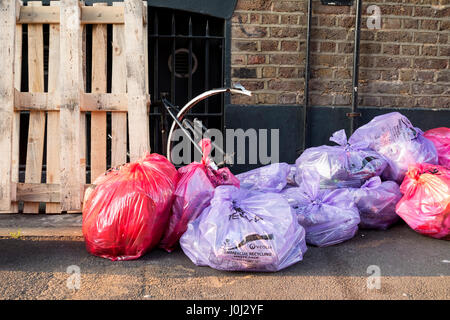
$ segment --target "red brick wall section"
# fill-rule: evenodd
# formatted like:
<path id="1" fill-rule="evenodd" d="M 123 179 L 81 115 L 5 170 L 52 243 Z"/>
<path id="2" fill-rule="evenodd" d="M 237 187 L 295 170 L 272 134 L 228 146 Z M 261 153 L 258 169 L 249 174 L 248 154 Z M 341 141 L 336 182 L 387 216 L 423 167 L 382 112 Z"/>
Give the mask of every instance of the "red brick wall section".
<path id="1" fill-rule="evenodd" d="M 361 37 L 360 78 L 360 104 L 365 106 L 443 108 L 450 108 L 450 0 L 378 0 L 374 1 L 364 1 Z M 252 97 L 232 96 L 232 104 L 303 104 L 307 0 L 239 0 L 232 21 L 232 82 L 239 82 L 255 93 Z M 322 6 L 318 0 L 313 2 L 310 103 L 314 105 L 326 105 L 347 106 L 351 104 L 351 88 L 355 7 Z M 381 28 L 376 30 L 367 28 L 367 7 L 376 4 L 381 10 Z"/>

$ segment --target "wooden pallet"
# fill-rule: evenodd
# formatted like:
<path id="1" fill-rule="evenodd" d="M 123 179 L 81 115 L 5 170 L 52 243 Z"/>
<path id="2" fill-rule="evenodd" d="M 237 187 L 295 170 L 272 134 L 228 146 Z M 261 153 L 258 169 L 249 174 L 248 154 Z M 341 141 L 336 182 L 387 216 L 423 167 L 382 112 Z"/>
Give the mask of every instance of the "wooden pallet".
<path id="1" fill-rule="evenodd" d="M 39 2 L 30 2 L 26 7 L 18 0 L 1 0 L 0 5 L 0 41 L 4 49 L 0 51 L 0 139 L 0 213 L 19 213 L 19 203 L 23 202 L 23 213 L 38 213 L 40 203 L 45 203 L 45 213 L 80 212 L 86 183 L 86 160 L 87 154 L 86 113 L 90 113 L 91 181 L 107 170 L 107 112 L 111 112 L 111 166 L 127 162 L 127 151 L 132 162 L 150 150 L 148 111 L 150 101 L 147 78 L 148 70 L 148 56 L 146 42 L 146 4 L 141 0 L 128 0 L 108 6 L 104 4 L 85 6 L 78 0 L 51 1 L 50 6 L 44 6 Z M 29 121 L 25 173 L 25 182 L 19 182 L 19 172 L 21 111 L 29 111 Z M 85 91 L 86 73 L 86 43 L 85 28 L 86 24 L 92 24 L 92 92 Z M 111 93 L 107 93 L 107 24 L 112 24 L 113 33 L 112 56 Z M 44 93 L 44 43 L 43 24 L 49 24 L 48 73 L 48 90 Z M 28 60 L 28 92 L 21 92 L 21 70 L 23 58 Z M 22 26 L 27 24 L 28 57 L 22 57 Z M 41 183 L 44 154 L 44 142 L 46 146 L 46 183 Z"/>

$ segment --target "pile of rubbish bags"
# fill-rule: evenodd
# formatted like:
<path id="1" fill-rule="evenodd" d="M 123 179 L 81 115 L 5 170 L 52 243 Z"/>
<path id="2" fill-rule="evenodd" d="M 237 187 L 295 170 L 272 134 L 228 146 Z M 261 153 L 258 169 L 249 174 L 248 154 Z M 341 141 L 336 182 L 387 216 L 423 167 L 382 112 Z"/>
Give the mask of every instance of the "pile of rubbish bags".
<path id="1" fill-rule="evenodd" d="M 233 185 L 239 188 L 240 184 L 239 180 L 230 172 L 228 168 L 223 168 L 215 171 L 211 166 L 209 155 L 211 151 L 211 141 L 206 139 L 200 141 L 203 155 L 201 164 L 194 162 L 179 169 L 180 179 L 174 193 L 175 199 L 172 207 L 172 211 L 168 226 L 159 246 L 169 252 L 173 251 L 176 247 L 180 238 L 187 229 L 188 223 L 198 217 L 210 204 L 210 202 L 213 197 L 215 188 L 221 185 Z"/>
<path id="2" fill-rule="evenodd" d="M 329 140 L 338 145 L 307 148 L 293 164 L 275 163 L 234 176 L 227 168 L 217 169 L 210 159 L 211 141 L 204 139 L 200 142 L 203 154 L 201 163 L 194 162 L 177 170 L 167 159 L 160 155 L 150 154 L 135 162 L 109 170 L 94 181 L 93 186 L 86 192 L 83 210 L 83 231 L 87 249 L 91 254 L 114 260 L 128 260 L 138 258 L 156 246 L 171 252 L 179 246 L 195 265 L 230 271 L 279 271 L 302 260 L 309 245 L 320 247 L 335 245 L 353 238 L 359 229 L 387 229 L 402 219 L 414 230 L 424 235 L 450 241 L 450 128 L 438 128 L 423 132 L 400 113 L 394 112 L 376 117 L 356 130 L 348 139 L 344 130 L 336 131 Z"/>

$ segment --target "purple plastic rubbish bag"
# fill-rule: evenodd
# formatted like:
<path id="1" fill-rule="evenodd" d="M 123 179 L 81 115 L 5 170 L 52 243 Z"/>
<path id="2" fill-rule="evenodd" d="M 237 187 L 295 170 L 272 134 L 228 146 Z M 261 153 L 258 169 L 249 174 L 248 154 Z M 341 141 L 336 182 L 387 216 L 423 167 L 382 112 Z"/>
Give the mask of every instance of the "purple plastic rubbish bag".
<path id="1" fill-rule="evenodd" d="M 302 188 L 297 187 L 293 186 L 287 186 L 287 187 L 280 192 L 280 193 L 288 202 L 291 207 L 292 211 L 296 214 L 298 223 L 303 226 L 304 224 L 305 217 L 304 215 L 300 215 L 300 213 L 302 213 L 303 208 L 300 207 L 300 202 L 299 198 L 302 198 Z"/>
<path id="2" fill-rule="evenodd" d="M 359 227 L 366 229 L 376 229 L 385 230 L 393 224 L 398 221 L 400 217 L 395 212 L 396 205 L 403 196 L 397 183 L 393 181 L 388 181 L 382 182 L 379 176 L 369 179 L 360 189 L 351 189 L 349 190 L 353 197 L 360 214 L 361 221 Z"/>
<path id="3" fill-rule="evenodd" d="M 325 145 L 306 149 L 296 161 L 297 173 L 295 178 L 298 185 L 302 184 L 302 171 L 308 171 L 317 173 L 320 177 L 320 188 L 327 189 L 345 188 L 349 187 L 358 188 L 368 179 L 381 174 L 387 166 L 387 162 L 382 155 L 368 148 L 368 144 L 364 142 L 352 144 L 348 144 L 346 135 L 344 129 L 334 133 L 330 140 L 340 145 L 338 146 L 329 146 Z"/>
<path id="4" fill-rule="evenodd" d="M 215 189 L 214 196 L 209 207 L 207 207 L 197 219 L 189 223 L 188 229 L 180 239 L 180 245 L 184 252 L 197 266 L 209 266 L 215 269 L 233 271 L 278 271 L 302 260 L 307 249 L 305 241 L 305 229 L 298 224 L 295 216 L 286 200 L 278 193 L 264 193 L 237 188 L 233 186 L 220 186 Z"/>
<path id="5" fill-rule="evenodd" d="M 367 142 L 369 147 L 381 154 L 388 160 L 388 166 L 381 176 L 386 180 L 392 180 L 401 183 L 410 164 L 423 163 L 438 164 L 438 157 L 436 149 L 432 142 L 424 137 L 422 132 L 419 128 L 415 128 L 407 118 L 398 112 L 393 112 L 374 117 L 368 124 L 357 129 L 349 139 L 350 144 Z"/>
<path id="6" fill-rule="evenodd" d="M 320 179 L 317 173 L 302 172 L 303 183 L 298 187 L 291 187 L 284 189 L 281 193 L 291 206 L 294 212 L 297 213 L 298 223 L 304 227 L 306 231 L 306 243 L 322 247 L 333 245 L 347 240 L 353 238 L 357 231 L 360 220 L 359 213 L 353 201 L 352 195 L 346 188 L 331 190 L 319 188 Z"/>
<path id="7" fill-rule="evenodd" d="M 286 163 L 275 163 L 255 169 L 239 174 L 236 177 L 239 179 L 241 188 L 257 191 L 272 192 L 279 192 L 286 186 L 287 182 L 288 175 L 290 174 L 291 166 Z"/>

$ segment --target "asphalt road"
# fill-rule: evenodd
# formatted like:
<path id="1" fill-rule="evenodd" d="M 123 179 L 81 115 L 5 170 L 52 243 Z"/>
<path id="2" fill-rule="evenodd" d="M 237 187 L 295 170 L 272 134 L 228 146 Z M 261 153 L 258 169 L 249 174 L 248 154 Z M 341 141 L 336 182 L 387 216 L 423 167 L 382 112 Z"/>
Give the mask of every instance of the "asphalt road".
<path id="1" fill-rule="evenodd" d="M 436 240 L 419 235 L 403 224 L 386 231 L 360 231 L 355 238 L 342 244 L 326 248 L 309 247 L 303 261 L 278 273 L 241 273 L 223 272 L 205 267 L 197 267 L 179 250 L 170 254 L 157 249 L 138 260 L 115 262 L 92 256 L 86 252 L 83 241 L 78 237 L 28 237 L 16 239 L 5 237 L 0 238 L 0 299 L 7 299 L 450 299 L 450 241 Z M 368 289 L 368 266 L 378 266 L 381 274 L 379 289 Z M 80 267 L 80 289 L 67 287 L 67 281 L 76 286 L 74 274 L 67 273 L 67 268 L 73 265 Z"/>

